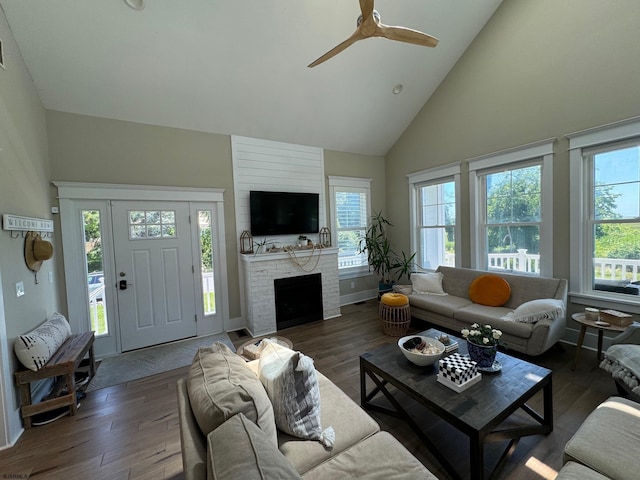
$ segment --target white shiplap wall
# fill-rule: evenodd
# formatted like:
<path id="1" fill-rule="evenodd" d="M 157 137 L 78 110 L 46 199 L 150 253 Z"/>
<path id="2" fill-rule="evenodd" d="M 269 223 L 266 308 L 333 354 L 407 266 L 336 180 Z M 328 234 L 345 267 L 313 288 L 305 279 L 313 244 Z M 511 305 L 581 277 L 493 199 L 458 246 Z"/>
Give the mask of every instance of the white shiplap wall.
<path id="1" fill-rule="evenodd" d="M 238 136 L 231 136 L 234 182 L 237 233 L 238 240 L 242 231 L 250 230 L 249 195 L 250 190 L 319 193 L 319 227 L 326 226 L 325 185 L 323 149 L 319 148 Z M 279 247 L 298 243 L 296 235 L 268 237 L 277 242 Z M 310 237 L 314 243 L 318 242 L 317 235 Z M 254 241 L 263 240 L 257 237 Z"/>

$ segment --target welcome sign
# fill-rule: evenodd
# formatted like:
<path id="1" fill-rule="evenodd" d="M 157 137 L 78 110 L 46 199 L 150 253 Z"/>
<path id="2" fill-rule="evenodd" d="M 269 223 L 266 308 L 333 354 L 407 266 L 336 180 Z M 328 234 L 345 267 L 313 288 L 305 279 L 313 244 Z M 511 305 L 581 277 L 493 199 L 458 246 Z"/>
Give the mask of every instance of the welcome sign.
<path id="1" fill-rule="evenodd" d="M 20 230 L 24 231 L 29 230 L 44 232 L 54 232 L 54 225 L 52 220 L 18 216 L 7 214 L 3 214 L 3 230 Z"/>

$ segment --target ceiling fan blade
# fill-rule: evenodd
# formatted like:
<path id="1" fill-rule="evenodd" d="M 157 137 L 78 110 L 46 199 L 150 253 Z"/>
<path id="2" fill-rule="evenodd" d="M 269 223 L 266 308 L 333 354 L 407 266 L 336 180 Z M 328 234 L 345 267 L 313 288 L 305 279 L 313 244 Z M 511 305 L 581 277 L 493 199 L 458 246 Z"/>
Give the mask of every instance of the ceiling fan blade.
<path id="1" fill-rule="evenodd" d="M 363 20 L 364 19 L 365 19 L 371 16 L 372 16 L 374 8 L 374 0 L 360 0 L 360 6 Z"/>
<path id="2" fill-rule="evenodd" d="M 395 26 L 388 26 L 380 24 L 378 27 L 378 31 L 375 36 L 381 36 L 393 40 L 429 47 L 434 47 L 438 44 L 439 40 L 436 38 L 427 34 L 414 30 L 408 28 Z"/>
<path id="3" fill-rule="evenodd" d="M 366 38 L 360 31 L 361 30 L 356 30 L 353 35 L 320 57 L 307 66 L 310 68 L 314 67 L 328 60 L 334 56 L 341 52 L 354 43 L 359 40 Z"/>

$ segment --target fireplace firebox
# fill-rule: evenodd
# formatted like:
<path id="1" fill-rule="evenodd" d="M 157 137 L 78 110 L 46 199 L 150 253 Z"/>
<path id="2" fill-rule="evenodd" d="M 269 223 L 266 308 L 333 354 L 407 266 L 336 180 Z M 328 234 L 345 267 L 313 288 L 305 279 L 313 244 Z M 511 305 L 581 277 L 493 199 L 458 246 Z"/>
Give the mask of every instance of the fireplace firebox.
<path id="1" fill-rule="evenodd" d="M 277 330 L 314 321 L 323 319 L 323 307 L 321 273 L 315 274 L 277 279 L 274 280 L 275 294 L 276 318 Z"/>

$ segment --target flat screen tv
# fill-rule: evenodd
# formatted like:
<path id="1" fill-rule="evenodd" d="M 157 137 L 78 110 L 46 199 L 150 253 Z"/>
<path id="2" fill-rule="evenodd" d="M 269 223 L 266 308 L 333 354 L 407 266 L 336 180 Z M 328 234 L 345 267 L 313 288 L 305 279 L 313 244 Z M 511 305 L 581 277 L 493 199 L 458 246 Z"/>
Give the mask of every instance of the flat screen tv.
<path id="1" fill-rule="evenodd" d="M 261 191 L 250 191 L 250 212 L 251 232 L 253 236 L 268 235 L 276 235 L 318 233 L 319 229 L 319 194 L 312 193 L 279 192 Z"/>

